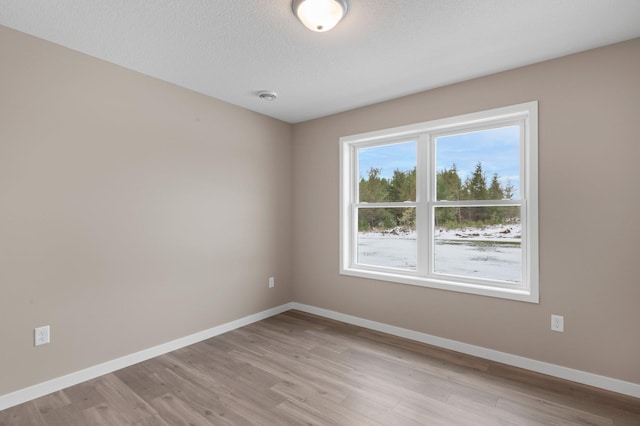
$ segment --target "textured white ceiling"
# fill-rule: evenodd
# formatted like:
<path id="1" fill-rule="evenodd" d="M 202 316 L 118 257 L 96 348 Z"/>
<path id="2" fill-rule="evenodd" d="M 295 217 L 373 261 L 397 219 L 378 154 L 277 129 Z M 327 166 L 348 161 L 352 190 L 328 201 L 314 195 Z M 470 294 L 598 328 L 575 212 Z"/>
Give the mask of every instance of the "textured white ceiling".
<path id="1" fill-rule="evenodd" d="M 315 33 L 306 29 L 291 12 L 291 0 L 0 0 L 0 24 L 213 97 L 292 123 L 304 121 L 397 97 L 633 38 L 640 37 L 640 0 L 349 0 L 349 15 L 328 33 Z M 277 101 L 267 103 L 256 96 L 259 90 L 272 90 L 278 93 Z"/>

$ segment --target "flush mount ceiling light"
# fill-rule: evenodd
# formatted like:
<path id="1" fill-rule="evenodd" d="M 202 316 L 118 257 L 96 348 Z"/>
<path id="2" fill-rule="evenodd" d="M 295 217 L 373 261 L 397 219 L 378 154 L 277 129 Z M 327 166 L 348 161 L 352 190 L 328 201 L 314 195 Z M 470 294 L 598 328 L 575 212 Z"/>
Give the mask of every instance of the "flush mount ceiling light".
<path id="1" fill-rule="evenodd" d="M 306 27 L 313 31 L 320 32 L 324 32 L 331 29 L 346 15 L 348 8 L 347 0 L 293 0 L 292 7 L 294 13 Z"/>

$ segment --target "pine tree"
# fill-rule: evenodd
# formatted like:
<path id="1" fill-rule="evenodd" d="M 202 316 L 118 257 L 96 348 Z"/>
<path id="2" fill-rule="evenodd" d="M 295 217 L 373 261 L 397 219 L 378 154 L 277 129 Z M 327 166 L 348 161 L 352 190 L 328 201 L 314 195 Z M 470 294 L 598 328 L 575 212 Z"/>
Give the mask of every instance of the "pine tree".
<path id="1" fill-rule="evenodd" d="M 402 171 L 398 169 L 394 170 L 393 176 L 389 184 L 389 201 L 396 202 L 415 201 L 416 197 L 416 167 L 409 171 Z M 390 209 L 390 213 L 393 217 L 393 221 L 394 225 L 399 225 L 413 229 L 415 226 L 415 208 L 406 209 L 400 208 L 398 209 Z"/>
<path id="2" fill-rule="evenodd" d="M 436 180 L 436 194 L 437 200 L 457 201 L 463 199 L 464 195 L 462 187 L 462 181 L 458 173 L 456 164 L 453 162 L 451 169 L 444 169 L 437 173 Z M 435 220 L 437 225 L 443 225 L 447 223 L 456 222 L 458 223 L 462 220 L 461 215 L 461 209 L 458 207 L 441 207 L 436 209 L 435 214 Z"/>
<path id="3" fill-rule="evenodd" d="M 510 179 L 508 179 L 503 192 L 504 194 L 504 199 L 508 199 L 509 200 L 513 199 L 514 193 L 514 187 Z"/>
<path id="4" fill-rule="evenodd" d="M 499 181 L 498 174 L 494 172 L 492 179 L 489 189 L 488 188 L 489 199 L 494 200 L 502 200 L 504 197 L 504 192 L 501 186 Z"/>
<path id="5" fill-rule="evenodd" d="M 367 179 L 361 178 L 359 185 L 359 191 L 360 195 L 359 202 L 380 202 L 389 201 L 388 191 L 389 189 L 389 184 L 387 180 L 381 177 L 382 168 L 372 168 L 368 171 L 368 175 Z"/>
<path id="6" fill-rule="evenodd" d="M 437 201 L 476 200 L 508 200 L 514 198 L 514 187 L 508 179 L 505 187 L 501 185 L 498 173 L 493 174 L 489 187 L 481 162 L 478 162 L 472 174 L 466 177 L 463 184 L 455 163 L 448 169 L 444 169 L 437 173 L 436 180 Z M 382 178 L 382 168 L 371 168 L 366 177 L 361 178 L 359 184 L 360 197 L 359 201 L 364 203 L 416 201 L 416 169 L 405 171 L 395 169 L 391 179 Z M 510 206 L 479 207 L 437 207 L 435 211 L 436 226 L 458 227 L 474 224 L 478 226 L 500 223 L 519 218 L 519 208 Z M 415 228 L 415 208 L 364 208 L 359 208 L 358 219 L 359 230 L 363 231 L 375 228 L 386 229 L 397 226 Z"/>
<path id="7" fill-rule="evenodd" d="M 444 169 L 437 174 L 436 184 L 437 188 L 437 199 L 442 200 L 455 201 L 459 200 L 463 197 L 462 190 L 462 182 L 458 174 L 456 166 L 454 162 L 451 169 Z"/>
<path id="8" fill-rule="evenodd" d="M 413 170 L 404 172 L 397 169 L 394 170 L 394 174 L 389 184 L 389 201 L 396 202 L 415 201 L 416 183 L 416 169 L 414 168 Z"/>
<path id="9" fill-rule="evenodd" d="M 467 199 L 472 200 L 486 200 L 488 196 L 488 191 L 486 181 L 486 177 L 483 171 L 481 162 L 478 162 L 472 175 L 470 178 L 466 178 L 464 187 Z"/>

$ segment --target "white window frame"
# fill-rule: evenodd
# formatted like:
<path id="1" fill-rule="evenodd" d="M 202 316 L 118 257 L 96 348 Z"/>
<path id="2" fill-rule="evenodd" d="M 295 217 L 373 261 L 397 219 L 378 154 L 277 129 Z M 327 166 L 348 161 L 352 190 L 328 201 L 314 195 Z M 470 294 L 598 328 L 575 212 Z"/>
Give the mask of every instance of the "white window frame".
<path id="1" fill-rule="evenodd" d="M 340 138 L 340 274 L 399 283 L 535 303 L 539 302 L 538 209 L 538 101 L 524 103 L 468 114 L 388 129 L 348 136 Z M 358 194 L 359 179 L 357 149 L 400 142 L 411 140 L 417 141 L 416 188 L 416 202 L 396 203 L 375 203 L 375 207 L 416 207 L 418 264 L 416 269 L 411 271 L 357 264 L 357 226 Z M 521 211 L 522 243 L 522 282 L 514 283 L 466 277 L 457 277 L 430 272 L 433 253 L 432 223 L 435 206 L 481 206 L 502 204 L 519 206 Z M 520 198 L 516 200 L 493 200 L 489 203 L 480 201 L 435 201 L 435 138 L 444 134 L 498 127 L 515 124 L 521 125 L 520 168 Z"/>

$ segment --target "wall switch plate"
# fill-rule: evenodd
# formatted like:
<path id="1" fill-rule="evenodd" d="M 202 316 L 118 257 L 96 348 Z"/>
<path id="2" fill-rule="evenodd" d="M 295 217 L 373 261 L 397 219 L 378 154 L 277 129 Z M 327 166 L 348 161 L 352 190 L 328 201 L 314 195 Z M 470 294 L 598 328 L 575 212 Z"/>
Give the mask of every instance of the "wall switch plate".
<path id="1" fill-rule="evenodd" d="M 35 328 L 34 342 L 35 346 L 38 346 L 50 343 L 50 326 L 46 325 L 48 326 L 39 327 Z"/>
<path id="2" fill-rule="evenodd" d="M 554 331 L 559 332 L 563 332 L 564 330 L 564 317 L 559 315 L 552 315 L 551 318 L 551 330 Z"/>
<path id="3" fill-rule="evenodd" d="M 268 286 L 269 288 L 273 288 L 275 285 L 275 279 L 274 277 L 270 277 L 268 280 Z"/>

